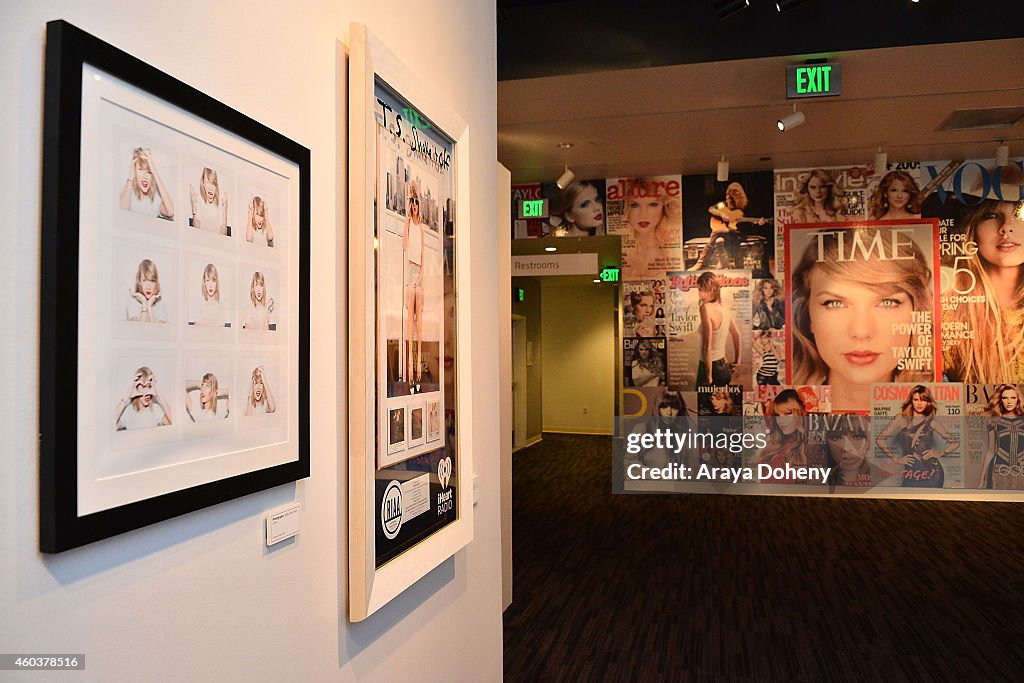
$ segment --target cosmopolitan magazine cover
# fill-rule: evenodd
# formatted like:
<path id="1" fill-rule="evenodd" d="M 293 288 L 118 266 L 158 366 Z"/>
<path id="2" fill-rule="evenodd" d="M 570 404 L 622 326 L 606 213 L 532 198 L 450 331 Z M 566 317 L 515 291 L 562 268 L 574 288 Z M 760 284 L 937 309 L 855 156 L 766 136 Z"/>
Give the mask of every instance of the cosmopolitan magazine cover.
<path id="1" fill-rule="evenodd" d="M 964 476 L 961 445 L 963 441 L 963 385 L 946 383 L 891 383 L 872 386 L 872 406 L 871 411 L 875 465 L 886 475 L 880 484 L 908 488 L 964 488 Z"/>

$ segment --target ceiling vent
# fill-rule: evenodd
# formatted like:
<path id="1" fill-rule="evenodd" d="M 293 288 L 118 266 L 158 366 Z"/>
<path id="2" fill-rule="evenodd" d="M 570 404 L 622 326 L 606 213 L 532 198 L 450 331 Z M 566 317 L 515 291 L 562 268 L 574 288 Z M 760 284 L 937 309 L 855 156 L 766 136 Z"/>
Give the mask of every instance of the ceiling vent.
<path id="1" fill-rule="evenodd" d="M 1011 127 L 1024 116 L 1024 107 L 1014 106 L 977 109 L 961 109 L 955 110 L 937 127 L 936 131 L 945 131 L 1002 128 L 1007 128 Z"/>

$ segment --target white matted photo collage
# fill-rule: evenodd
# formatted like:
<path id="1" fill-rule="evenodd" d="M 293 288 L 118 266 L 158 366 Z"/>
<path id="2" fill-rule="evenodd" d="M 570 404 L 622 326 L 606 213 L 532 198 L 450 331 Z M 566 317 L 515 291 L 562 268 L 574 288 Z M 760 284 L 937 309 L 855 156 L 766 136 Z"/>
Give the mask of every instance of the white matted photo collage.
<path id="1" fill-rule="evenodd" d="M 78 406 L 79 439 L 79 515 L 294 460 L 297 425 L 297 376 L 298 292 L 294 283 L 298 272 L 298 169 L 291 163 L 87 65 L 83 73 L 82 126 L 96 135 L 83 136 L 80 215 L 80 267 Z"/>

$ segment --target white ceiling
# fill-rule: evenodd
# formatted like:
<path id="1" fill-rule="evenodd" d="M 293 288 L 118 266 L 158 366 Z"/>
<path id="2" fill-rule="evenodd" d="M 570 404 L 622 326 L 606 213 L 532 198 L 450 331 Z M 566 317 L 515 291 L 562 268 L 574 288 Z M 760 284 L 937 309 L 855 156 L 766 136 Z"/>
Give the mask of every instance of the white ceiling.
<path id="1" fill-rule="evenodd" d="M 1024 156 L 1024 122 L 1010 128 L 936 132 L 938 125 L 955 109 L 1024 105 L 1024 38 L 865 50 L 825 55 L 767 58 L 505 81 L 498 82 L 498 158 L 512 173 L 513 182 L 554 181 L 566 162 L 580 178 L 595 178 L 664 173 L 712 173 L 721 154 L 727 155 L 733 171 L 869 163 L 880 144 L 889 155 L 889 162 L 992 157 L 998 140 L 1005 139 L 1013 156 Z M 806 124 L 779 134 L 774 121 L 792 110 L 792 101 L 786 99 L 785 66 L 824 56 L 843 65 L 841 97 L 798 100 L 798 108 L 806 113 Z M 556 145 L 564 140 L 575 143 L 567 152 Z"/>

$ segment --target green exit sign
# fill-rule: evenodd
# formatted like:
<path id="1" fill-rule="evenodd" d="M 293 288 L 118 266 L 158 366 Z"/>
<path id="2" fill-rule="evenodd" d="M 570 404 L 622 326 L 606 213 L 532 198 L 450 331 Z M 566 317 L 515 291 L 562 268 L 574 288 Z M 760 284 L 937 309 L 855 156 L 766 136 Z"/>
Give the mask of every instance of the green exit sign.
<path id="1" fill-rule="evenodd" d="M 620 269 L 616 267 L 606 267 L 600 271 L 600 277 L 603 282 L 619 282 Z"/>
<path id="2" fill-rule="evenodd" d="M 520 201 L 519 208 L 519 218 L 546 218 L 548 215 L 548 199 L 525 199 Z"/>
<path id="3" fill-rule="evenodd" d="M 840 64 L 821 63 L 787 67 L 787 98 L 831 97 L 840 95 L 842 79 Z"/>
<path id="4" fill-rule="evenodd" d="M 521 288 L 515 288 L 514 291 L 515 296 L 515 300 L 519 302 L 525 302 L 525 289 Z"/>

